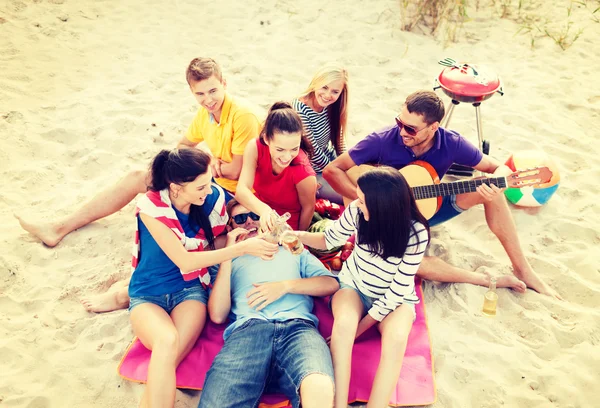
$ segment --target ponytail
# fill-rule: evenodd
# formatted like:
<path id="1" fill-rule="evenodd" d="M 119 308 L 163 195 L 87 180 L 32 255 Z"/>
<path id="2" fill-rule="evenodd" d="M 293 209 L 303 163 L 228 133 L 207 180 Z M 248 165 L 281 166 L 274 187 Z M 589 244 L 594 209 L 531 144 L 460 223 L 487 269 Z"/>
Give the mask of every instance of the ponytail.
<path id="1" fill-rule="evenodd" d="M 150 167 L 151 177 L 151 182 L 149 188 L 150 190 L 159 191 L 168 188 L 169 184 L 166 180 L 165 174 L 167 173 L 166 168 L 169 159 L 170 151 L 168 150 L 161 150 L 155 157 L 151 163 Z"/>
<path id="2" fill-rule="evenodd" d="M 171 183 L 179 185 L 193 181 L 199 176 L 207 173 L 210 165 L 211 158 L 207 153 L 195 148 L 185 148 L 183 149 L 163 150 L 158 153 L 153 160 L 150 166 L 151 176 L 151 182 L 148 189 L 152 191 L 159 191 L 170 188 Z M 199 206 L 192 204 L 190 207 L 190 212 L 189 217 L 192 227 L 196 230 L 202 229 L 209 244 L 209 249 L 214 249 L 214 237 L 208 216 L 205 212 L 203 206 Z"/>

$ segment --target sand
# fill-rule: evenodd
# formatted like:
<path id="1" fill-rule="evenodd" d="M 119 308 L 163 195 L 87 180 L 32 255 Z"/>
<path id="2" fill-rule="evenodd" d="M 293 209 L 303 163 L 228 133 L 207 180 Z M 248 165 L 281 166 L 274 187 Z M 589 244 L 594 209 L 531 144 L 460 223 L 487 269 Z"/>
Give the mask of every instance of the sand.
<path id="1" fill-rule="evenodd" d="M 597 406 L 597 386 L 600 380 L 600 293 L 598 196 L 600 104 L 598 80 L 600 25 L 590 18 L 597 2 L 588 1 L 588 10 L 576 5 L 568 18 L 566 1 L 543 7 L 525 2 L 530 11 L 585 30 L 566 52 L 548 37 L 536 38 L 533 50 L 529 35 L 515 35 L 520 26 L 517 16 L 500 20 L 498 9 L 482 3 L 478 11 L 471 9 L 460 40 L 445 47 L 442 39 L 400 30 L 400 2 L 247 1 L 243 2 L 3 0 L 0 4 L 0 222 L 0 403 L 4 407 L 120 407 L 137 405 L 143 387 L 118 378 L 115 369 L 132 336 L 127 311 L 99 314 L 87 313 L 79 303 L 83 296 L 104 292 L 114 281 L 128 276 L 133 225 L 132 205 L 112 216 L 68 235 L 56 248 L 48 248 L 20 228 L 13 211 L 48 220 L 68 213 L 131 170 L 143 169 L 158 150 L 175 146 L 198 108 L 185 83 L 184 70 L 191 58 L 210 55 L 223 65 L 229 91 L 265 109 L 275 100 L 288 100 L 303 91 L 317 67 L 328 60 L 345 64 L 351 75 L 349 146 L 374 130 L 392 123 L 407 94 L 418 89 L 430 89 L 441 68 L 436 61 L 445 57 L 489 65 L 504 79 L 506 93 L 482 104 L 484 133 L 492 144 L 492 155 L 504 161 L 512 151 L 539 148 L 555 159 L 562 176 L 560 188 L 548 204 L 537 210 L 513 209 L 523 248 L 537 271 L 565 298 L 562 302 L 528 291 L 525 295 L 499 289 L 498 317 L 485 319 L 480 312 L 485 288 L 468 285 L 424 283 L 433 349 L 438 400 L 432 407 L 543 407 L 584 408 Z M 510 273 L 510 264 L 501 246 L 487 227 L 482 209 L 477 208 L 435 229 L 431 251 L 457 266 L 471 270 Z M 467 104 L 457 107 L 450 126 L 476 142 L 474 109 Z M 176 408 L 195 407 L 200 394 L 178 391 Z"/>

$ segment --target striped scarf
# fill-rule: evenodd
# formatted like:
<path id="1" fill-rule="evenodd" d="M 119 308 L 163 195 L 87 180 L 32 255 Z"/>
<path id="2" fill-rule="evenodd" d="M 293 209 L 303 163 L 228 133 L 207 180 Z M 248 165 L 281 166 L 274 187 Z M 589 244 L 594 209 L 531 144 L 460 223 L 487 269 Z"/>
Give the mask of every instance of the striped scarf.
<path id="1" fill-rule="evenodd" d="M 138 200 L 135 213 L 136 219 L 141 212 L 159 221 L 168 227 L 175 234 L 187 251 L 192 252 L 199 252 L 204 250 L 209 244 L 202 229 L 199 230 L 195 237 L 191 238 L 186 236 L 169 198 L 169 191 L 166 189 L 158 192 L 154 191 L 149 191 Z M 217 191 L 218 197 L 212 209 L 210 209 L 209 218 L 213 233 L 215 237 L 221 234 L 227 225 L 228 217 L 226 210 L 224 193 L 220 187 L 212 183 L 213 193 Z M 210 287 L 210 275 L 207 268 L 203 268 L 188 272 L 180 270 L 184 280 L 188 281 L 198 278 L 204 287 Z M 139 262 L 140 252 L 140 240 L 139 236 L 138 223 L 136 222 L 135 238 L 132 253 L 132 272 L 136 268 Z"/>

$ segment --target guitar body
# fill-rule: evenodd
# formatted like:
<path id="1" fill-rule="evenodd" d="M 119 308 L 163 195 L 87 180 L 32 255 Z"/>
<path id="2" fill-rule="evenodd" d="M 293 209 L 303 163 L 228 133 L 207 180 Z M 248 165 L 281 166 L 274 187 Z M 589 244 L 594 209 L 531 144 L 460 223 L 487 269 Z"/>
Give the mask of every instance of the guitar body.
<path id="1" fill-rule="evenodd" d="M 422 161 L 416 161 L 399 170 L 406 180 L 410 187 L 424 186 L 441 183 L 436 171 L 429 163 Z M 442 201 L 442 197 L 435 197 L 417 200 L 416 203 L 419 210 L 426 219 L 430 219 L 440 208 Z M 376 167 L 371 165 L 361 165 L 350 168 L 346 173 L 355 185 L 359 176 Z M 344 196 L 344 205 L 346 206 L 352 201 Z"/>

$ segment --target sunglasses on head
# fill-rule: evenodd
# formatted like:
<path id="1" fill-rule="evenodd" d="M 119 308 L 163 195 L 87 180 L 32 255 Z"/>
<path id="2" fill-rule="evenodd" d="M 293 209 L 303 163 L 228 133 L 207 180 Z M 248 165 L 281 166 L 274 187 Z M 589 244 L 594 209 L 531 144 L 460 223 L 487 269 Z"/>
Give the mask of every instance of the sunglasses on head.
<path id="1" fill-rule="evenodd" d="M 248 216 L 249 217 L 254 221 L 258 221 L 260 218 L 260 216 L 252 212 L 248 212 L 250 213 L 244 213 L 238 214 L 232 217 L 233 221 L 237 224 L 244 224 L 247 220 Z"/>
<path id="2" fill-rule="evenodd" d="M 419 132 L 427 127 L 428 125 L 421 129 L 417 129 L 413 127 L 409 126 L 405 124 L 397 117 L 396 116 L 395 120 L 400 130 L 403 128 L 408 135 L 413 136 L 414 136 Z"/>

